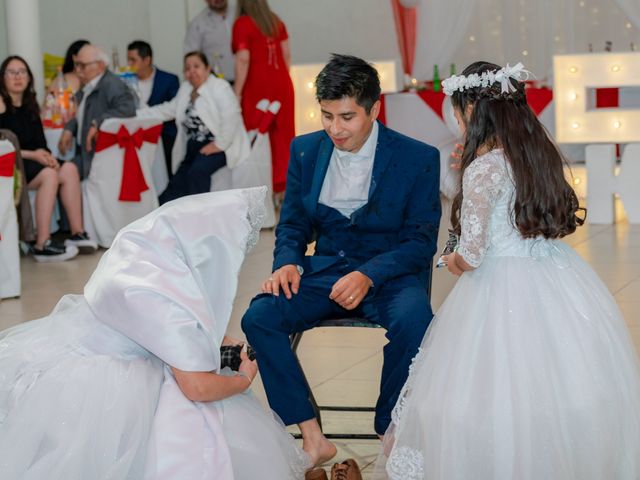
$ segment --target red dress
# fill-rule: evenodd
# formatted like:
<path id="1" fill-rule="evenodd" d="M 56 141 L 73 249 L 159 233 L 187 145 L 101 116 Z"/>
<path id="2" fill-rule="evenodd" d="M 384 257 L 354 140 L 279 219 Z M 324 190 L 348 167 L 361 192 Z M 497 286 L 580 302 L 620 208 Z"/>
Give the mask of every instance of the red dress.
<path id="1" fill-rule="evenodd" d="M 272 102 L 277 100 L 281 102 L 281 107 L 269 131 L 272 156 L 273 188 L 274 192 L 284 192 L 289 158 L 290 143 L 295 135 L 294 100 L 294 88 L 284 58 L 281 46 L 281 42 L 289 38 L 284 23 L 278 20 L 278 34 L 272 38 L 264 35 L 250 16 L 242 15 L 234 22 L 232 42 L 233 51 L 248 50 L 250 54 L 249 69 L 246 81 L 243 87 L 241 103 L 245 125 L 248 131 L 257 128 L 256 104 L 265 98 Z"/>

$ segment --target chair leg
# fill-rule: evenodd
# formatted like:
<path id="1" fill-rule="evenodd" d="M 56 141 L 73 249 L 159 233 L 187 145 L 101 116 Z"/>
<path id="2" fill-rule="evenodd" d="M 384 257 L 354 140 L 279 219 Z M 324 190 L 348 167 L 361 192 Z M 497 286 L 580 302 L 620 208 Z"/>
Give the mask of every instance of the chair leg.
<path id="1" fill-rule="evenodd" d="M 318 405 L 312 390 L 309 384 L 297 354 L 297 349 L 299 345 L 302 338 L 303 332 L 298 332 L 291 335 L 291 345 L 292 351 L 300 369 L 302 372 L 305 384 L 309 393 L 309 400 L 312 406 L 315 416 L 322 432 L 322 422 L 320 409 Z"/>

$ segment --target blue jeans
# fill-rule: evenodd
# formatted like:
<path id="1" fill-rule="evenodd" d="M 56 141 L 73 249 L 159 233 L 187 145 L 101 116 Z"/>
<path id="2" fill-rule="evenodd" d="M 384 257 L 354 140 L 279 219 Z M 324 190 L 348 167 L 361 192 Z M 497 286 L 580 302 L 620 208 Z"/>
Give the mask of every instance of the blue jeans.
<path id="1" fill-rule="evenodd" d="M 298 293 L 289 300 L 281 293 L 278 297 L 268 294 L 261 294 L 253 299 L 249 308 L 242 318 L 242 328 L 255 352 L 270 406 L 287 425 L 298 423 L 313 418 L 314 414 L 302 373 L 291 350 L 289 336 L 293 333 L 312 329 L 323 319 L 352 316 L 360 316 L 385 328 L 389 342 L 384 348 L 384 362 L 381 374 L 380 393 L 376 406 L 374 427 L 377 433 L 383 435 L 391 422 L 391 412 L 408 375 L 408 370 L 412 359 L 417 353 L 423 337 L 433 316 L 426 289 L 417 276 L 409 275 L 396 278 L 369 293 L 358 307 L 350 313 L 328 298 L 334 282 L 354 269 L 345 261 L 320 272 L 303 275 Z"/>

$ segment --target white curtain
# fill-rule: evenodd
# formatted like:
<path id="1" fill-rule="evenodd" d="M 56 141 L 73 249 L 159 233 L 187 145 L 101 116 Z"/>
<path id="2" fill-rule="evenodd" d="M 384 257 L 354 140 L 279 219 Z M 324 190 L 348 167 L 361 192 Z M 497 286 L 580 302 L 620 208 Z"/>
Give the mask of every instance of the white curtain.
<path id="1" fill-rule="evenodd" d="M 630 20 L 637 29 L 640 29 L 640 2 L 637 0 L 616 0 L 618 5 L 622 10 L 629 18 Z"/>
<path id="2" fill-rule="evenodd" d="M 521 62 L 536 75 L 536 79 L 551 83 L 552 61 L 554 54 L 587 53 L 590 47 L 596 52 L 604 51 L 606 41 L 612 42 L 613 51 L 629 51 L 640 44 L 640 0 L 451 0 L 447 2 L 428 0 L 422 0 L 418 6 L 418 38 L 414 76 L 419 79 L 432 79 L 434 63 L 439 65 L 441 78 L 448 76 L 448 64 L 455 63 L 459 73 L 466 65 L 478 60 L 492 61 L 500 65 Z"/>
<path id="3" fill-rule="evenodd" d="M 481 0 L 423 0 L 418 4 L 417 21 L 417 42 L 413 73 L 413 77 L 421 79 L 431 79 L 433 75 L 433 65 L 438 65 L 442 68 L 452 62 L 455 54 L 465 37 L 474 7 Z M 441 71 L 439 76 L 444 77 L 448 71 Z"/>

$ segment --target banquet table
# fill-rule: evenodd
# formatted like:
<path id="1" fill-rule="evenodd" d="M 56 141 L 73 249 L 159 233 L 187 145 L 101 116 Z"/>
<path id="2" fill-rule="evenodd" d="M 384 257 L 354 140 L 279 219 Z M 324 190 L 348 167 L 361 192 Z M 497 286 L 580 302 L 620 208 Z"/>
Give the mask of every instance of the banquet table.
<path id="1" fill-rule="evenodd" d="M 11 142 L 5 140 L 0 142 L 0 298 L 20 297 L 21 289 L 20 263 L 19 256 L 18 229 L 17 216 L 14 201 L 14 170 L 16 158 L 15 150 Z"/>

